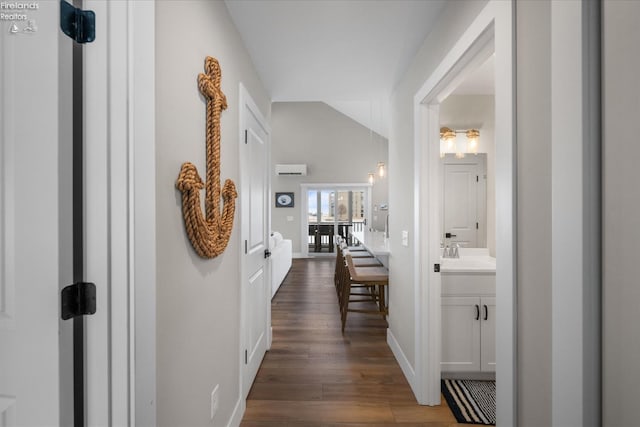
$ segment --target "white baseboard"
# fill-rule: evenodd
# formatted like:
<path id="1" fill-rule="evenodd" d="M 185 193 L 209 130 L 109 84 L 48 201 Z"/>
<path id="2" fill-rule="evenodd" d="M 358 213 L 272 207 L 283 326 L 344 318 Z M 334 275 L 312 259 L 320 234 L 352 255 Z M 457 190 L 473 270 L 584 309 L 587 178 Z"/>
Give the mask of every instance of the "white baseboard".
<path id="1" fill-rule="evenodd" d="M 305 258 L 307 257 L 303 257 L 302 253 L 297 253 L 297 252 L 292 254 L 292 258 L 296 259 L 297 258 Z"/>
<path id="2" fill-rule="evenodd" d="M 415 396 L 418 401 L 418 390 L 416 382 L 417 382 L 415 371 L 408 360 L 394 336 L 391 329 L 387 329 L 387 343 L 391 349 L 393 353 L 395 358 L 400 366 L 402 371 L 408 382 Z"/>
<path id="3" fill-rule="evenodd" d="M 240 396 L 236 404 L 233 412 L 227 425 L 227 427 L 239 427 L 241 423 L 246 407 L 246 403 L 244 399 Z"/>

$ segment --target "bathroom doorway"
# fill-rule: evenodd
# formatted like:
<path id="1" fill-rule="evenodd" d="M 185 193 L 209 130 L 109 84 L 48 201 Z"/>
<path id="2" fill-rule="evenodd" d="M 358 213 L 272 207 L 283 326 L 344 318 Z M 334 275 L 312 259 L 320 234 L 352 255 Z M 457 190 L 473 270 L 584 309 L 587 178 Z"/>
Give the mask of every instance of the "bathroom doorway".
<path id="1" fill-rule="evenodd" d="M 442 314 L 440 262 L 442 252 L 440 247 L 441 219 L 440 111 L 442 102 L 474 71 L 495 54 L 494 82 L 501 82 L 495 86 L 495 190 L 496 210 L 495 215 L 497 227 L 495 249 L 500 259 L 496 269 L 496 335 L 497 419 L 499 424 L 515 425 L 516 416 L 515 361 L 515 216 L 514 195 L 515 182 L 514 92 L 513 88 L 514 60 L 512 49 L 514 33 L 511 2 L 490 1 L 419 90 L 414 97 L 416 172 L 417 189 L 415 234 L 419 243 L 415 250 L 417 268 L 415 272 L 416 320 L 416 384 L 414 389 L 421 404 L 440 405 L 441 352 L 442 348 L 441 332 Z"/>

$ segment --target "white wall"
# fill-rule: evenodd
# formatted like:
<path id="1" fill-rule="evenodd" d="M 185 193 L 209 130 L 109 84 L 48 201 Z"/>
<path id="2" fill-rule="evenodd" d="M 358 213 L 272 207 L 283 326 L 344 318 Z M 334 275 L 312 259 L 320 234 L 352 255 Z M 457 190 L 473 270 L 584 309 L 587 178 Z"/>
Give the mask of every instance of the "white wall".
<path id="1" fill-rule="evenodd" d="M 491 256 L 495 256 L 496 235 L 495 224 L 496 220 L 495 201 L 495 103 L 493 95 L 451 95 L 440 104 L 440 125 L 455 129 L 469 129 L 474 128 L 480 131 L 478 153 L 487 153 L 487 163 L 486 167 L 487 177 L 486 185 L 487 189 L 486 194 L 487 220 L 486 224 L 487 244 Z"/>
<path id="2" fill-rule="evenodd" d="M 392 168 L 389 178 L 389 203 L 394 213 L 390 217 L 390 284 L 390 304 L 389 327 L 409 363 L 415 367 L 415 323 L 413 274 L 414 270 L 414 246 L 419 236 L 409 235 L 409 247 L 401 246 L 401 232 L 414 230 L 414 184 L 413 97 L 473 20 L 486 4 L 486 1 L 457 1 L 448 2 L 442 16 L 419 50 L 408 71 L 396 87 L 391 99 L 391 123 L 389 143 L 389 163 L 397 166 Z"/>
<path id="3" fill-rule="evenodd" d="M 205 104 L 197 88 L 197 75 L 202 72 L 206 55 L 218 58 L 222 69 L 222 89 L 227 98 L 228 109 L 222 112 L 221 127 L 221 180 L 229 178 L 239 183 L 239 82 L 243 83 L 268 120 L 270 113 L 270 101 L 222 1 L 161 1 L 156 3 L 156 88 L 157 260 L 157 421 L 159 426 L 197 426 L 210 425 L 210 393 L 220 383 L 220 407 L 213 426 L 227 425 L 239 397 L 239 305 L 240 275 L 239 216 L 237 210 L 230 242 L 225 252 L 213 260 L 202 260 L 192 248 L 186 235 L 182 217 L 180 192 L 174 187 L 182 162 L 189 161 L 196 165 L 201 176 L 205 178 Z"/>
<path id="4" fill-rule="evenodd" d="M 635 315 L 640 305 L 640 289 L 638 277 L 638 263 L 640 251 L 640 189 L 637 178 L 638 160 L 640 156 L 638 111 L 640 111 L 640 88 L 637 83 L 640 72 L 640 59 L 637 54 L 637 48 L 640 43 L 640 29 L 636 23 L 640 14 L 640 3 L 633 1 L 604 1 L 603 6 L 603 184 L 603 399 L 603 426 L 629 426 L 638 424 L 637 407 L 637 385 L 640 381 L 640 370 L 638 366 L 640 343 Z"/>
<path id="5" fill-rule="evenodd" d="M 383 161 L 388 166 L 388 144 L 386 139 L 322 102 L 278 102 L 272 104 L 272 192 L 295 192 L 295 208 L 272 208 L 272 230 L 281 232 L 285 238 L 293 239 L 293 253 L 301 253 L 300 240 L 302 195 L 300 187 L 300 183 L 367 183 L 367 174 L 374 171 L 378 162 Z M 284 177 L 275 175 L 275 164 L 307 164 L 309 175 L 302 177 Z M 381 178 L 377 177 L 372 189 L 372 206 L 388 202 L 388 177 Z M 383 231 L 387 213 L 393 210 L 391 206 L 387 212 L 372 212 L 372 227 Z M 293 216 L 293 221 L 287 221 L 287 216 Z"/>

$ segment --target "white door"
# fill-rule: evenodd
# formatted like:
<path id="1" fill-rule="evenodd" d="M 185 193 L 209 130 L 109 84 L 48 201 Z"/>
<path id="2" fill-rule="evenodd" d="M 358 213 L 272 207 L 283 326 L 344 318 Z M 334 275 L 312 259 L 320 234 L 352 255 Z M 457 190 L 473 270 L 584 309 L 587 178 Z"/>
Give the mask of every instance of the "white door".
<path id="1" fill-rule="evenodd" d="M 0 162 L 0 426 L 52 426 L 61 424 L 59 381 L 59 291 L 63 281 L 70 276 L 70 270 L 64 266 L 59 248 L 69 237 L 60 225 L 62 207 L 60 181 L 62 170 L 59 156 L 61 127 L 59 123 L 59 76 L 70 71 L 71 61 L 59 61 L 59 46 L 68 40 L 59 40 L 59 2 L 38 2 L 39 9 L 1 12 L 28 16 L 37 32 L 23 32 L 28 21 L 0 21 Z"/>
<path id="2" fill-rule="evenodd" d="M 480 301 L 478 297 L 442 297 L 441 301 L 442 307 L 442 341 L 441 368 L 442 372 L 458 372 L 469 371 L 476 372 L 480 371 L 480 345 L 481 339 L 480 322 L 481 312 Z"/>
<path id="3" fill-rule="evenodd" d="M 34 8 L 8 10 L 2 5 L 3 14 L 15 15 L 16 21 L 0 20 L 0 184 L 0 426 L 18 425 L 32 426 L 74 425 L 74 383 L 73 332 L 80 323 L 73 320 L 61 320 L 60 290 L 73 282 L 73 199 L 72 152 L 74 123 L 82 123 L 85 149 L 83 160 L 85 170 L 98 174 L 90 160 L 100 158 L 106 164 L 105 156 L 98 152 L 107 146 L 90 135 L 104 133 L 95 123 L 105 116 L 95 106 L 96 93 L 104 88 L 104 78 L 96 85 L 89 85 L 86 73 L 91 75 L 97 64 L 96 55 L 106 52 L 105 36 L 98 43 L 83 45 L 84 82 L 74 74 L 72 62 L 73 41 L 60 31 L 60 2 L 33 2 Z M 96 269 L 104 270 L 107 258 L 93 253 L 94 242 L 100 239 L 92 231 L 106 228 L 100 221 L 106 209 L 99 199 L 106 198 L 106 184 L 98 191 L 89 191 L 85 172 L 82 241 L 84 280 L 95 281 L 98 289 L 97 315 L 87 322 L 82 335 L 86 340 L 84 351 L 84 394 L 83 417 L 90 425 L 105 425 L 108 419 L 109 402 L 105 396 L 108 387 L 107 314 L 106 281 L 93 277 Z M 83 98 L 74 101 L 73 82 L 83 83 Z M 104 32 L 106 13 L 97 13 L 97 28 Z M 74 102 L 84 114 L 73 118 Z"/>
<path id="4" fill-rule="evenodd" d="M 481 297 L 481 307 L 482 311 L 481 328 L 481 371 L 490 372 L 495 372 L 496 366 L 496 297 Z"/>
<path id="5" fill-rule="evenodd" d="M 245 89 L 241 85 L 241 123 L 242 127 L 241 170 L 241 195 L 243 262 L 241 303 L 243 346 L 241 350 L 243 368 L 242 377 L 243 398 L 247 396 L 262 360 L 270 344 L 270 313 L 271 281 L 269 263 L 265 253 L 269 248 L 269 132 L 264 119 Z"/>
<path id="6" fill-rule="evenodd" d="M 451 164 L 445 163 L 443 169 L 444 193 L 443 213 L 444 233 L 450 233 L 451 237 L 450 242 L 460 243 L 463 247 L 478 247 L 477 234 L 478 224 L 478 193 L 477 189 L 479 178 L 476 164 Z"/>

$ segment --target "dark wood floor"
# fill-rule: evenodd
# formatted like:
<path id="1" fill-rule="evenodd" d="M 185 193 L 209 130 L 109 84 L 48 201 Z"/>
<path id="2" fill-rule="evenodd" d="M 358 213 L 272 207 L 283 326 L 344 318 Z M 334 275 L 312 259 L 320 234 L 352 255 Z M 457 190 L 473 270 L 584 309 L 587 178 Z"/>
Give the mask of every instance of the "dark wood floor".
<path id="1" fill-rule="evenodd" d="M 456 426 L 455 419 L 447 406 L 429 407 L 418 405 L 402 372 L 386 342 L 386 323 L 378 316 L 349 312 L 345 333 L 341 333 L 338 305 L 333 281 L 334 259 L 295 259 L 291 270 L 272 302 L 273 343 L 263 362 L 247 400 L 247 407 L 241 427 L 292 426 L 306 427 L 357 426 L 375 427 L 401 425 L 407 427 L 433 427 Z"/>

